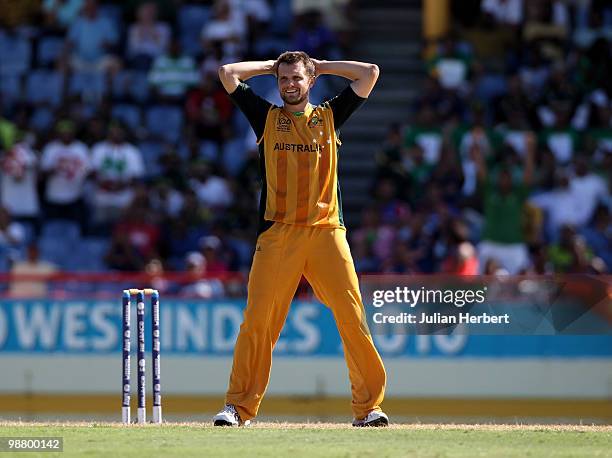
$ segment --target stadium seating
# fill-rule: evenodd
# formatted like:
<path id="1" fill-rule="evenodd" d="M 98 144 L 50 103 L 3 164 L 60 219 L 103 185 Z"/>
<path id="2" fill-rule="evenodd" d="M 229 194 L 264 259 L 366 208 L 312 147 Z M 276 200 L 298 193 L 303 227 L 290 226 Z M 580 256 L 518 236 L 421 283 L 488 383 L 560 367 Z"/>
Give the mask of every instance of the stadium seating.
<path id="1" fill-rule="evenodd" d="M 325 78 L 319 78 L 316 83 L 311 90 L 310 95 L 310 99 L 313 104 L 319 104 L 324 101 L 327 97 L 329 93 L 329 89 Z"/>
<path id="2" fill-rule="evenodd" d="M 265 56 L 270 55 L 275 56 L 290 48 L 290 41 L 282 37 L 265 37 L 260 40 L 254 45 L 254 51 L 256 55 L 261 56 Z"/>
<path id="3" fill-rule="evenodd" d="M 240 265 L 249 265 L 252 259 L 253 253 L 252 248 L 250 244 L 244 240 L 237 238 L 229 238 L 227 242 L 229 246 L 236 254 L 239 260 Z"/>
<path id="4" fill-rule="evenodd" d="M 140 110 L 137 105 L 127 104 L 118 104 L 113 106 L 112 111 L 112 117 L 118 119 L 129 127 L 132 131 L 136 131 L 140 127 L 141 123 L 141 115 Z"/>
<path id="5" fill-rule="evenodd" d="M 40 104 L 47 103 L 53 106 L 58 106 L 62 100 L 64 77 L 59 73 L 47 70 L 36 70 L 28 75 L 26 85 L 26 98 L 28 102 L 35 104 Z"/>
<path id="6" fill-rule="evenodd" d="M 172 143 L 176 143 L 180 137 L 183 124 L 183 113 L 180 108 L 172 106 L 158 105 L 148 109 L 146 113 L 146 126 L 151 136 Z"/>
<path id="7" fill-rule="evenodd" d="M 241 138 L 228 141 L 223 148 L 222 161 L 223 165 L 230 175 L 235 176 L 240 170 L 244 164 L 245 156 L 244 140 Z"/>
<path id="8" fill-rule="evenodd" d="M 293 18 L 293 14 L 291 0 L 276 0 L 273 5 L 272 19 L 270 26 L 270 31 L 274 34 L 286 37 L 289 33 Z"/>
<path id="9" fill-rule="evenodd" d="M 106 86 L 105 75 L 99 72 L 78 72 L 71 75 L 68 88 L 68 94 L 72 96 L 78 96 L 83 100 L 93 102 L 101 101 L 106 92 Z"/>
<path id="10" fill-rule="evenodd" d="M 45 37 L 40 39 L 37 49 L 37 64 L 44 67 L 54 64 L 55 62 L 61 54 L 65 44 L 64 39 L 57 37 Z"/>
<path id="11" fill-rule="evenodd" d="M 26 246 L 30 243 L 36 239 L 35 228 L 33 224 L 29 222 L 20 222 L 21 226 L 23 227 L 24 235 L 24 240 L 23 245 Z"/>
<path id="12" fill-rule="evenodd" d="M 131 77 L 130 94 L 134 100 L 140 102 L 144 102 L 148 100 L 149 94 L 149 86 L 148 77 L 145 72 L 133 72 Z"/>
<path id="13" fill-rule="evenodd" d="M 245 115 L 239 110 L 235 110 L 233 117 L 232 124 L 235 131 L 238 137 L 244 138 L 251 127 Z"/>
<path id="14" fill-rule="evenodd" d="M 30 120 L 30 125 L 36 129 L 44 132 L 48 132 L 53 126 L 55 119 L 53 111 L 48 107 L 42 106 L 35 109 Z"/>
<path id="15" fill-rule="evenodd" d="M 110 244 L 109 240 L 106 238 L 87 237 L 80 240 L 79 247 L 79 252 L 83 255 L 76 258 L 78 264 L 74 270 L 79 271 L 87 271 L 91 272 L 98 271 L 103 271 L 107 270 L 103 259 L 107 252 Z"/>
<path id="16" fill-rule="evenodd" d="M 196 55 L 200 53 L 202 49 L 201 45 L 200 34 L 203 26 L 210 17 L 210 8 L 202 5 L 186 5 L 181 7 L 178 13 L 178 24 L 180 32 L 180 42 L 183 51 L 190 55 Z"/>
<path id="17" fill-rule="evenodd" d="M 218 145 L 216 142 L 208 141 L 202 141 L 199 146 L 199 153 L 201 158 L 208 160 L 212 162 L 216 161 L 219 157 L 220 153 Z"/>
<path id="18" fill-rule="evenodd" d="M 3 106 L 7 107 L 11 105 L 20 100 L 21 96 L 22 87 L 20 77 L 17 75 L 0 75 L 0 100 Z"/>
<path id="19" fill-rule="evenodd" d="M 252 88 L 254 92 L 262 96 L 265 96 L 276 88 L 276 84 L 275 79 L 269 76 L 265 75 L 255 77 L 248 80 L 248 85 Z"/>
<path id="20" fill-rule="evenodd" d="M 18 35 L 0 34 L 0 75 L 23 75 L 29 70 L 31 58 L 31 43 L 26 39 Z"/>
<path id="21" fill-rule="evenodd" d="M 5 272 L 9 271 L 10 265 L 9 258 L 7 254 L 5 249 L 2 247 L 0 247 L 0 271 Z M 5 285 L 0 285 L 0 293 L 4 293 L 8 286 L 8 282 L 1 282 Z"/>
<path id="22" fill-rule="evenodd" d="M 118 100 L 122 100 L 130 96 L 130 91 L 132 76 L 132 72 L 124 70 L 117 73 L 113 78 L 111 88 L 112 97 Z"/>
<path id="23" fill-rule="evenodd" d="M 78 224 L 72 221 L 64 220 L 51 220 L 45 222 L 42 227 L 41 234 L 42 238 L 55 238 L 60 240 L 73 241 L 78 240 L 81 234 Z"/>
<path id="24" fill-rule="evenodd" d="M 154 141 L 147 141 L 141 143 L 138 145 L 142 155 L 145 165 L 145 171 L 147 176 L 154 176 L 159 175 L 161 171 L 159 163 L 159 158 L 164 151 L 164 146 L 162 143 Z"/>
<path id="25" fill-rule="evenodd" d="M 57 237 L 46 237 L 44 236 L 39 239 L 38 244 L 41 259 L 43 259 L 54 264 L 63 270 L 67 270 L 69 267 L 70 259 L 73 254 L 70 249 L 67 249 L 67 242 Z"/>
<path id="26" fill-rule="evenodd" d="M 112 83 L 112 94 L 115 99 L 120 100 L 124 100 L 128 99 L 140 103 L 146 102 L 149 94 L 149 87 L 147 75 L 145 72 L 133 71 L 120 71 L 114 76 Z"/>

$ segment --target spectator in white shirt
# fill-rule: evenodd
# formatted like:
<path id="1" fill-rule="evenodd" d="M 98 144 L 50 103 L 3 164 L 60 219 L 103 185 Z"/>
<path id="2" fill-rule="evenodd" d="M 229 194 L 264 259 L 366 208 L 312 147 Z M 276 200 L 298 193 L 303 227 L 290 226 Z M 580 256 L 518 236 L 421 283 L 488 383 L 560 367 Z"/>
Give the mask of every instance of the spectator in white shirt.
<path id="1" fill-rule="evenodd" d="M 244 40 L 247 31 L 245 22 L 232 12 L 232 5 L 226 0 L 218 0 L 214 2 L 212 18 L 203 26 L 201 33 L 201 40 L 206 54 L 212 48 L 214 43 L 218 42 L 222 44 L 223 53 L 223 57 L 232 61 L 236 60 L 241 57 L 244 46 Z"/>
<path id="2" fill-rule="evenodd" d="M 563 172 L 559 172 L 556 178 L 557 183 L 555 188 L 549 191 L 531 197 L 529 201 L 534 205 L 544 211 L 546 219 L 546 232 L 548 240 L 557 240 L 562 226 L 567 225 L 575 226 L 579 224 L 578 221 L 579 210 L 582 205 L 581 199 L 572 192 L 567 175 Z"/>
<path id="3" fill-rule="evenodd" d="M 46 219 L 66 219 L 76 221 L 81 227 L 81 231 L 85 232 L 87 214 L 84 203 L 84 186 L 91 169 L 89 150 L 85 144 L 74 139 L 75 127 L 72 121 L 64 120 L 59 122 L 56 129 L 59 137 L 45 146 L 41 160 L 41 170 L 45 179 L 45 189 L 44 194 Z"/>
<path id="4" fill-rule="evenodd" d="M 524 121 L 524 119 L 521 115 L 521 113 L 515 110 L 508 113 L 507 118 L 508 122 L 506 128 L 501 130 L 501 134 L 505 145 L 507 145 L 522 158 L 524 157 L 527 152 L 529 135 L 528 126 Z"/>
<path id="5" fill-rule="evenodd" d="M 95 175 L 95 190 L 92 200 L 94 211 L 94 223 L 99 224 L 106 224 L 114 222 L 118 217 L 123 209 L 131 203 L 134 193 L 133 184 L 144 176 L 145 171 L 143 159 L 141 153 L 136 147 L 125 140 L 125 130 L 119 122 L 114 121 L 109 125 L 108 139 L 93 146 L 92 153 L 92 164 Z"/>
<path id="6" fill-rule="evenodd" d="M 580 202 L 576 209 L 576 223 L 578 227 L 588 225 L 593 217 L 596 209 L 599 204 L 610 205 L 610 192 L 606 183 L 602 177 L 589 171 L 589 165 L 587 161 L 584 157 L 580 157 L 575 160 L 574 172 L 576 174 L 571 178 L 569 183 L 570 189 L 577 202 Z"/>
<path id="7" fill-rule="evenodd" d="M 12 218 L 32 224 L 36 232 L 38 231 L 40 209 L 37 188 L 37 175 L 38 159 L 34 151 L 24 142 L 20 142 L 5 151 L 0 158 L 0 204 L 7 209 Z"/>
<path id="8" fill-rule="evenodd" d="M 183 196 L 179 191 L 173 188 L 170 181 L 162 179 L 156 183 L 150 195 L 151 203 L 154 210 L 163 218 L 174 218 L 178 217 L 183 207 Z"/>
<path id="9" fill-rule="evenodd" d="M 224 209 L 230 206 L 233 201 L 233 194 L 227 182 L 224 178 L 212 174 L 210 166 L 204 162 L 199 162 L 192 166 L 192 178 L 190 181 L 190 186 L 197 195 L 200 202 L 210 208 L 215 209 Z"/>
<path id="10" fill-rule="evenodd" d="M 519 26 L 523 19 L 523 0 L 484 0 L 481 5 L 481 8 L 484 13 L 492 17 L 496 23 L 514 26 Z"/>
<path id="11" fill-rule="evenodd" d="M 231 15 L 241 33 L 245 34 L 253 25 L 253 23 L 260 24 L 268 24 L 272 17 L 272 9 L 268 1 L 269 0 L 229 0 L 229 5 L 231 9 Z"/>
<path id="12" fill-rule="evenodd" d="M 166 52 L 170 41 L 171 35 L 170 27 L 164 22 L 157 21 L 157 5 L 153 2 L 147 2 L 140 5 L 137 11 L 137 21 L 129 27 L 128 36 L 128 54 L 132 62 L 132 67 L 147 69 L 151 66 L 152 60 Z"/>
<path id="13" fill-rule="evenodd" d="M 246 56 L 256 56 L 258 52 L 263 52 L 263 50 L 258 50 L 256 45 L 260 42 L 260 38 L 267 35 L 272 15 L 271 1 L 267 0 L 229 0 L 232 18 L 241 34 L 241 38 L 245 47 L 244 52 Z"/>

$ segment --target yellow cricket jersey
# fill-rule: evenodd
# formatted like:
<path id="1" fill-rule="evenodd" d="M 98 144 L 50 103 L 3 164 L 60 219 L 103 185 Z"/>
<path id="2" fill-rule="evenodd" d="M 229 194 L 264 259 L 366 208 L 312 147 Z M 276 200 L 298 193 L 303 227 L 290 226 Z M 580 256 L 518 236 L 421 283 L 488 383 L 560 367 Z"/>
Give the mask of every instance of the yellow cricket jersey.
<path id="1" fill-rule="evenodd" d="M 338 185 L 337 170 L 337 147 L 340 143 L 333 126 L 333 115 L 328 103 L 315 107 L 308 103 L 303 114 L 297 115 L 286 111 L 280 107 L 272 106 L 268 111 L 264 132 L 258 143 L 263 142 L 266 174 L 267 197 L 264 218 L 269 221 L 276 221 L 288 224 L 336 227 L 340 226 L 340 215 L 337 189 Z"/>
<path id="2" fill-rule="evenodd" d="M 276 221 L 288 224 L 325 227 L 343 227 L 342 207 L 337 170 L 339 141 L 337 130 L 365 100 L 355 94 L 350 85 L 337 96 L 319 105 L 308 104 L 303 113 L 292 113 L 257 96 L 247 84 L 241 83 L 230 97 L 246 116 L 256 135 L 259 148 L 262 188 L 259 211 L 259 233 L 264 232 Z"/>

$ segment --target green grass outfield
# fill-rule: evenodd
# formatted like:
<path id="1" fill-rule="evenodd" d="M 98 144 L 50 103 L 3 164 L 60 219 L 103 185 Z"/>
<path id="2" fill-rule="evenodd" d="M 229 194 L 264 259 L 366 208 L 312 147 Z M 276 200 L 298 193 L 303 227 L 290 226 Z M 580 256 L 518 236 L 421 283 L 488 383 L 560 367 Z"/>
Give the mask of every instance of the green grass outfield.
<path id="1" fill-rule="evenodd" d="M 310 423 L 260 423 L 246 428 L 214 428 L 208 424 L 190 423 L 167 423 L 163 425 L 125 426 L 115 423 L 34 423 L 0 422 L 0 437 L 62 436 L 65 450 L 59 453 L 12 453 L 0 452 L 0 457 L 116 457 L 250 457 L 335 457 L 370 456 L 378 458 L 404 456 L 429 457 L 552 457 L 612 457 L 612 426 L 544 425 L 475 425 L 419 424 L 392 425 L 388 428 L 355 428 L 342 424 Z"/>

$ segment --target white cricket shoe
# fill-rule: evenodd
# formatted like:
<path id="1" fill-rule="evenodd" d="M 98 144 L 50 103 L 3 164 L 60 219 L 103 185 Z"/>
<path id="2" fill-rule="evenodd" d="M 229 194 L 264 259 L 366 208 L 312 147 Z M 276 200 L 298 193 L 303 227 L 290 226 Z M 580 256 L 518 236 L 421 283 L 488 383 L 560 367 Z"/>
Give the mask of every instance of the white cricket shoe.
<path id="1" fill-rule="evenodd" d="M 352 425 L 356 427 L 385 427 L 389 425 L 389 421 L 388 417 L 384 412 L 380 411 L 371 411 L 365 418 L 361 420 L 353 419 Z"/>
<path id="2" fill-rule="evenodd" d="M 218 414 L 213 417 L 213 422 L 214 426 L 239 426 L 243 424 L 239 414 L 236 409 L 234 405 L 230 404 L 226 404 L 222 410 Z M 248 425 L 251 421 L 247 421 L 244 425 Z"/>

